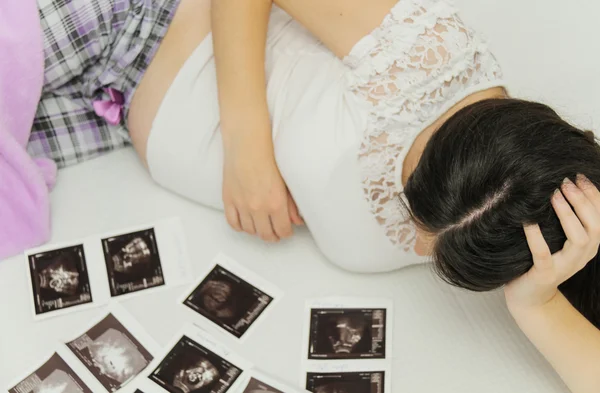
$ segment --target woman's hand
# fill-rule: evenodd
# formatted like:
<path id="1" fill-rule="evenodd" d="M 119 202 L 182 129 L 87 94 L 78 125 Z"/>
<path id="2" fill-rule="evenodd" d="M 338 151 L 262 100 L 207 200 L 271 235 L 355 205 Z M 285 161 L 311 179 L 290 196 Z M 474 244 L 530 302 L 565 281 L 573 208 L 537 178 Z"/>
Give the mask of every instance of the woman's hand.
<path id="1" fill-rule="evenodd" d="M 590 260 L 596 256 L 600 243 L 600 192 L 585 176 L 578 176 L 577 185 L 567 179 L 552 198 L 552 204 L 565 232 L 567 239 L 562 250 L 552 255 L 538 225 L 531 225 L 524 228 L 528 243 L 533 256 L 534 266 L 524 275 L 505 286 L 505 295 L 510 311 L 541 307 L 553 300 L 558 292 L 558 286 L 585 267 Z"/>
<path id="2" fill-rule="evenodd" d="M 264 240 L 275 241 L 292 235 L 292 223 L 302 224 L 295 204 L 278 170 L 274 156 L 270 119 L 267 101 L 265 63 L 267 29 L 272 6 L 272 0 L 239 1 L 235 0 L 212 1 L 211 13 L 213 45 L 219 96 L 220 122 L 225 154 L 224 161 L 223 198 L 227 220 L 234 229 L 260 235 Z"/>
<path id="3" fill-rule="evenodd" d="M 226 216 L 229 223 L 235 230 L 259 235 L 263 240 L 273 242 L 290 237 L 293 233 L 292 224 L 302 225 L 303 223 L 297 208 L 277 167 L 274 156 L 272 142 L 269 138 L 259 142 L 261 133 L 246 133 L 248 141 L 240 134 L 233 140 L 225 145 L 225 153 L 223 187 L 223 198 Z"/>

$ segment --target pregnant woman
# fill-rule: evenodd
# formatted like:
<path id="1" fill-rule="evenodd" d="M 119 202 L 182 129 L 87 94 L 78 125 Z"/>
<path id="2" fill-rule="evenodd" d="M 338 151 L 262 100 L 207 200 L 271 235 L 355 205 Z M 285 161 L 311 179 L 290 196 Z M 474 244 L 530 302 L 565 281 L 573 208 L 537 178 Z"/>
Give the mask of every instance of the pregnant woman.
<path id="1" fill-rule="evenodd" d="M 305 221 L 321 250 L 332 262 L 353 271 L 381 272 L 432 259 L 438 272 L 447 282 L 479 292 L 503 287 L 514 319 L 575 393 L 600 391 L 600 274 L 597 254 L 600 237 L 600 150 L 592 134 L 573 128 L 545 105 L 509 98 L 499 65 L 480 36 L 462 22 L 453 6 L 443 0 L 222 0 L 107 1 L 39 1 L 46 38 L 46 84 L 29 147 L 32 156 L 48 156 L 65 165 L 127 143 L 129 138 L 154 179 L 162 186 L 205 205 L 222 209 L 232 227 L 273 241 L 290 236 L 293 225 Z"/>

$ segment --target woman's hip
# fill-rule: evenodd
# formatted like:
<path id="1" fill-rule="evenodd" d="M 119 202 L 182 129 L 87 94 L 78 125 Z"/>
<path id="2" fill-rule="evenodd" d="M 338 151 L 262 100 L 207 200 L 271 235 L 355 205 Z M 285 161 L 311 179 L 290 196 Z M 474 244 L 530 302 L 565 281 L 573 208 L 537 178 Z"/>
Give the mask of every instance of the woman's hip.
<path id="1" fill-rule="evenodd" d="M 140 135 L 132 130 L 132 138 L 138 153 L 143 149 L 148 168 L 153 179 L 163 187 L 197 202 L 215 208 L 222 208 L 223 149 L 220 128 L 220 122 L 215 64 L 213 60 L 212 41 L 206 40 L 197 48 L 179 71 L 164 96 L 149 127 L 147 135 Z M 136 115 L 135 102 L 129 118 Z M 144 114 L 142 107 L 139 113 Z"/>

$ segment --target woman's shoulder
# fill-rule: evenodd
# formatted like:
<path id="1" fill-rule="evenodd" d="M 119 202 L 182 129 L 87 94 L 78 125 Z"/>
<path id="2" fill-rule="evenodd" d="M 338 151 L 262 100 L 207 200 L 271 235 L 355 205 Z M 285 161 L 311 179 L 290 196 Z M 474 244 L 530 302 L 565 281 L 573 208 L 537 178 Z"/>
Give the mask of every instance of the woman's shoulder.
<path id="1" fill-rule="evenodd" d="M 476 82 L 484 75 L 488 78 L 499 77 L 500 69 L 482 36 L 464 23 L 460 17 L 458 9 L 448 0 L 401 0 L 394 6 L 378 28 L 358 42 L 343 62 L 353 70 L 349 75 L 351 86 L 357 89 L 374 83 L 387 83 L 386 78 L 394 81 L 393 91 L 398 91 L 404 99 L 417 99 L 454 79 L 471 79 Z"/>
<path id="2" fill-rule="evenodd" d="M 366 104 L 371 115 L 370 129 L 366 131 L 368 139 L 405 147 L 414 139 L 415 135 L 437 120 L 442 114 L 467 96 L 481 90 L 503 85 L 502 70 L 483 37 L 465 24 L 460 17 L 456 8 L 448 0 L 402 0 L 395 5 L 378 28 L 358 42 L 343 62 L 350 68 L 347 74 L 348 87 Z M 379 138 L 381 133 L 386 133 L 385 138 Z M 372 143 L 366 143 L 367 150 Z"/>

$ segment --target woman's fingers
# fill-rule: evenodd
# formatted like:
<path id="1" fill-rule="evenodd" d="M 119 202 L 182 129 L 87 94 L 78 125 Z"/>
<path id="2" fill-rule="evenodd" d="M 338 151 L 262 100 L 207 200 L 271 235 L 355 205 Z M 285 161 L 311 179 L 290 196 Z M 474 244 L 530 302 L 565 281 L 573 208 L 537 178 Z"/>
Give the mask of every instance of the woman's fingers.
<path id="1" fill-rule="evenodd" d="M 600 191 L 596 188 L 592 182 L 588 180 L 585 176 L 579 175 L 577 178 L 577 187 L 587 199 L 591 205 L 589 215 L 587 214 L 581 219 L 590 236 L 597 241 L 600 241 Z"/>
<path id="2" fill-rule="evenodd" d="M 553 271 L 554 267 L 553 256 L 544 238 L 539 225 L 535 224 L 536 225 L 528 225 L 524 226 L 524 230 L 526 237 L 533 259 L 536 269 L 543 271 Z"/>
<path id="3" fill-rule="evenodd" d="M 275 233 L 269 215 L 265 213 L 258 212 L 253 215 L 254 222 L 257 234 L 265 241 L 272 242 L 277 242 L 279 239 Z"/>
<path id="4" fill-rule="evenodd" d="M 293 234 L 292 224 L 287 208 L 278 211 L 270 216 L 271 220 L 275 233 L 279 238 L 283 239 L 290 238 Z"/>
<path id="5" fill-rule="evenodd" d="M 589 239 L 586 231 L 581 222 L 565 198 L 563 192 L 568 195 L 573 205 L 577 205 L 581 202 L 581 198 L 584 197 L 580 190 L 578 195 L 569 187 L 574 183 L 566 183 L 562 188 L 562 190 L 557 190 L 552 198 L 552 204 L 557 215 L 561 223 L 563 229 L 568 239 L 567 246 L 572 245 L 579 249 L 587 245 Z"/>
<path id="6" fill-rule="evenodd" d="M 232 228 L 237 231 L 240 232 L 242 231 L 242 227 L 239 218 L 238 212 L 236 208 L 231 204 L 226 204 L 225 207 L 225 212 L 227 221 Z"/>
<path id="7" fill-rule="evenodd" d="M 245 232 L 249 234 L 254 235 L 256 234 L 256 230 L 255 225 L 253 218 L 248 212 L 243 212 L 245 211 L 238 210 L 241 225 L 244 231 Z"/>
<path id="8" fill-rule="evenodd" d="M 583 247 L 589 244 L 591 237 L 596 238 L 600 236 L 600 214 L 592 202 L 580 187 L 569 180 L 566 180 L 562 187 L 563 193 L 574 209 L 580 222 L 585 230 L 586 235 L 576 239 L 572 239 L 573 243 Z"/>
<path id="9" fill-rule="evenodd" d="M 534 282 L 541 285 L 540 288 L 554 288 L 571 277 L 579 271 L 597 254 L 600 241 L 600 192 L 584 177 L 578 176 L 576 184 L 568 180 L 555 193 L 552 198 L 552 205 L 559 219 L 567 238 L 564 248 L 553 255 L 538 225 L 525 226 L 524 230 L 529 247 L 533 256 L 534 268 L 527 273 L 528 277 L 534 278 Z"/>
<path id="10" fill-rule="evenodd" d="M 298 225 L 304 225 L 304 221 L 299 213 L 299 211 L 295 202 L 288 190 L 288 209 L 290 218 L 293 224 Z"/>
<path id="11" fill-rule="evenodd" d="M 555 255 L 557 268 L 561 277 L 561 282 L 571 277 L 580 270 L 596 255 L 600 241 L 600 214 L 583 189 L 566 179 L 561 189 L 564 197 L 561 202 L 559 192 L 554 195 L 552 202 L 567 238 L 564 248 Z"/>

